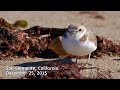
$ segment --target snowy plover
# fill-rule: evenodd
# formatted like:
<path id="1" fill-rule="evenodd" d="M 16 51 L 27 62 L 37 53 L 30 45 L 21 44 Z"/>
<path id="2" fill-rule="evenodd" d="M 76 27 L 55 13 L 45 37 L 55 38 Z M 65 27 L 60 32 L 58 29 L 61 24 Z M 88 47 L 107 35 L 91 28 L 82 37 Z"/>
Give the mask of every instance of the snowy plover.
<path id="1" fill-rule="evenodd" d="M 89 58 L 88 63 L 89 65 L 91 53 L 97 49 L 97 40 L 94 34 L 94 33 L 89 30 L 88 30 L 82 25 L 76 24 L 74 25 L 70 25 L 68 26 L 68 30 L 66 31 L 62 37 L 62 41 L 61 39 L 63 49 L 69 54 L 71 55 L 78 56 L 82 56 L 89 55 Z M 76 60 L 77 62 L 77 59 Z"/>

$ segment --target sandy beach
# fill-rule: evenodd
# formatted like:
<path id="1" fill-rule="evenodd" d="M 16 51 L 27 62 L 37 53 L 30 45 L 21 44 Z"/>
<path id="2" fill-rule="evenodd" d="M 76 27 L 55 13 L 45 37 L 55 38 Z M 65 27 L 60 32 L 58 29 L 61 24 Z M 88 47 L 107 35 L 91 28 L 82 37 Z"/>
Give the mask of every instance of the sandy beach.
<path id="1" fill-rule="evenodd" d="M 94 18 L 94 15 L 84 14 L 80 14 L 80 11 L 0 11 L 0 17 L 3 18 L 10 23 L 14 23 L 16 20 L 20 20 L 22 19 L 28 21 L 28 27 L 26 28 L 29 28 L 37 25 L 46 27 L 50 27 L 65 28 L 70 24 L 75 23 L 83 23 L 83 25 L 85 25 L 87 29 L 89 29 L 99 36 L 103 36 L 112 41 L 119 44 L 120 42 L 120 12 L 118 11 L 99 11 L 98 13 L 104 17 L 105 18 L 104 20 L 99 18 Z M 120 79 L 120 61 L 118 60 L 113 60 L 116 58 L 120 58 L 120 57 L 111 56 L 105 56 L 102 58 L 95 59 L 93 58 L 91 59 L 92 65 L 101 68 L 101 69 L 110 70 L 112 71 L 111 74 L 114 80 L 115 79 Z M 51 61 L 56 59 L 33 58 L 27 58 L 29 59 L 23 58 L 19 58 L 21 59 L 5 60 L 0 60 L 0 78 L 7 79 L 14 79 L 19 78 L 22 76 L 18 76 L 14 77 L 9 75 L 5 75 L 6 71 L 6 66 L 16 67 L 14 66 L 16 65 L 20 65 L 25 63 L 28 64 L 33 62 L 36 66 L 36 64 L 41 62 L 42 61 Z M 83 75 L 87 77 L 89 71 L 85 70 L 82 73 Z M 87 59 L 81 59 L 80 58 L 79 63 L 87 62 Z M 95 72 L 93 69 L 93 74 L 95 74 Z M 73 61 L 76 59 L 72 59 Z"/>

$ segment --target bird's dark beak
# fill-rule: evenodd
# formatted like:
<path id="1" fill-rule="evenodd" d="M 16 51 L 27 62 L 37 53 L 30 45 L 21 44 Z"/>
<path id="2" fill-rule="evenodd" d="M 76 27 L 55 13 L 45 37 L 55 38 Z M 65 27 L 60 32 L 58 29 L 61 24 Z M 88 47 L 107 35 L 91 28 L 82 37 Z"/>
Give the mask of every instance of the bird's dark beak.
<path id="1" fill-rule="evenodd" d="M 70 31 L 70 33 L 69 31 L 70 35 L 74 35 L 75 33 L 75 31 Z"/>

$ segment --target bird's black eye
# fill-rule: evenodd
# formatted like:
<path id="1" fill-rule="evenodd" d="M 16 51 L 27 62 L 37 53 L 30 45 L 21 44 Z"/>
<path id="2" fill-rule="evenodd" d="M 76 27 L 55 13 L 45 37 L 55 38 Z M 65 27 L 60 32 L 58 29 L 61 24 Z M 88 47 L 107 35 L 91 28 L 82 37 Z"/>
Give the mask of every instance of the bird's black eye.
<path id="1" fill-rule="evenodd" d="M 82 29 L 79 29 L 79 31 L 82 31 Z"/>

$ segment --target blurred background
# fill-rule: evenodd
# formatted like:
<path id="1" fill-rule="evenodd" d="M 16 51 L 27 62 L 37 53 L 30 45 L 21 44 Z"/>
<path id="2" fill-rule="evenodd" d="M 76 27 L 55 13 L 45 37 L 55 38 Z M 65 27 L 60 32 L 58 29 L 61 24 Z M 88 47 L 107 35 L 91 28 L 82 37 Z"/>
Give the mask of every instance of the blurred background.
<path id="1" fill-rule="evenodd" d="M 70 24 L 75 23 L 79 23 L 84 25 L 89 29 L 90 29 L 98 35 L 100 35 L 112 40 L 118 43 L 119 41 L 120 43 L 120 34 L 119 36 L 120 30 L 120 11 L 0 11 L 0 17 L 5 19 L 6 20 L 10 23 L 13 23 L 18 20 L 26 20 L 28 23 L 28 27 L 26 28 L 29 28 L 37 25 L 46 27 L 50 27 L 65 28 Z"/>

